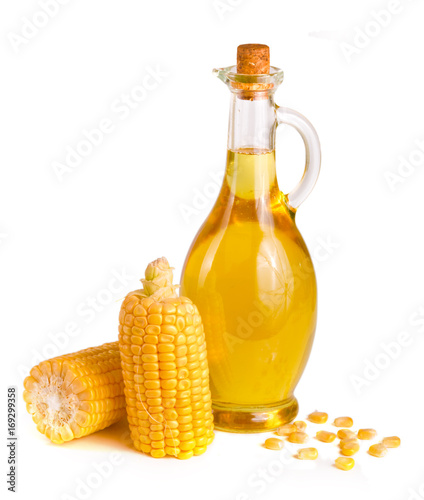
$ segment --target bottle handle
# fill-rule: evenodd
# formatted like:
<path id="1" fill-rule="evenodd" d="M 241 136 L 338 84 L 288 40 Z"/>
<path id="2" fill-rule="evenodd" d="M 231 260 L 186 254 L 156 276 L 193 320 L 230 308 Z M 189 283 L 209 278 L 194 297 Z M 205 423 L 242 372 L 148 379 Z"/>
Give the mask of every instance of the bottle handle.
<path id="1" fill-rule="evenodd" d="M 294 211 L 302 204 L 312 191 L 316 183 L 320 171 L 321 157 L 321 149 L 318 136 L 313 126 L 303 115 L 292 109 L 275 105 L 277 121 L 277 125 L 282 124 L 286 124 L 294 127 L 301 136 L 305 146 L 305 169 L 301 179 L 294 189 L 286 195 L 286 201 L 290 209 Z"/>

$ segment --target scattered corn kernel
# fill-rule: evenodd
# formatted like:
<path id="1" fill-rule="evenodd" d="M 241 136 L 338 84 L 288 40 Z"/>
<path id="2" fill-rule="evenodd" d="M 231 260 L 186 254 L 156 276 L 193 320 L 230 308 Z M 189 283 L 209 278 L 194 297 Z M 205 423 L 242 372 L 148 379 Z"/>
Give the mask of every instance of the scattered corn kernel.
<path id="1" fill-rule="evenodd" d="M 345 440 L 341 441 L 340 446 L 340 450 L 341 454 L 347 456 L 351 456 L 355 454 L 359 451 L 360 447 L 357 441 L 353 439 L 349 439 L 351 440 Z"/>
<path id="2" fill-rule="evenodd" d="M 342 440 L 345 439 L 354 439 L 356 438 L 356 434 L 352 431 L 348 429 L 340 429 L 337 433 L 337 437 Z"/>
<path id="3" fill-rule="evenodd" d="M 317 459 L 318 455 L 318 452 L 316 448 L 305 448 L 299 449 L 297 454 L 295 457 L 300 460 L 313 460 Z"/>
<path id="4" fill-rule="evenodd" d="M 300 444 L 304 444 L 308 441 L 309 437 L 306 433 L 298 431 L 296 432 L 292 432 L 292 433 L 288 435 L 288 441 L 292 443 Z"/>
<path id="5" fill-rule="evenodd" d="M 316 439 L 317 439 L 322 442 L 329 443 L 333 442 L 336 438 L 336 434 L 334 434 L 334 433 L 322 430 L 323 431 L 318 431 L 316 434 Z"/>
<path id="6" fill-rule="evenodd" d="M 371 445 L 368 451 L 369 454 L 376 457 L 384 457 L 387 453 L 387 449 L 385 445 L 381 443 Z"/>
<path id="7" fill-rule="evenodd" d="M 353 422 L 352 418 L 348 417 L 339 417 L 335 419 L 334 424 L 336 427 L 340 427 L 349 428 L 353 426 Z"/>
<path id="8" fill-rule="evenodd" d="M 341 470 L 346 471 L 351 470 L 354 466 L 355 464 L 354 459 L 345 457 L 340 457 L 335 460 L 335 466 Z"/>
<path id="9" fill-rule="evenodd" d="M 347 438 L 340 440 L 339 444 L 340 448 L 341 448 L 354 442 L 355 443 L 359 444 L 359 442 L 355 434 L 353 438 Z"/>
<path id="10" fill-rule="evenodd" d="M 396 448 L 400 446 L 401 442 L 400 438 L 396 436 L 390 436 L 392 437 L 387 437 L 383 439 L 382 444 L 387 448 Z"/>
<path id="11" fill-rule="evenodd" d="M 306 422 L 302 421 L 297 421 L 295 422 L 294 423 L 295 428 L 296 427 L 298 431 L 302 432 L 305 431 L 305 430 L 307 426 Z"/>
<path id="12" fill-rule="evenodd" d="M 276 434 L 280 436 L 286 436 L 292 433 L 297 431 L 299 429 L 293 424 L 285 424 L 277 429 Z"/>
<path id="13" fill-rule="evenodd" d="M 328 418 L 328 414 L 324 412 L 314 411 L 316 412 L 313 412 L 307 417 L 310 422 L 317 424 L 322 424 L 327 422 Z"/>
<path id="14" fill-rule="evenodd" d="M 376 430 L 372 429 L 359 429 L 357 435 L 358 439 L 363 440 L 370 440 L 375 438 L 377 434 Z"/>
<path id="15" fill-rule="evenodd" d="M 284 446 L 284 442 L 282 440 L 275 438 L 268 438 L 265 442 L 265 446 L 267 449 L 274 450 L 281 450 L 283 447 Z"/>

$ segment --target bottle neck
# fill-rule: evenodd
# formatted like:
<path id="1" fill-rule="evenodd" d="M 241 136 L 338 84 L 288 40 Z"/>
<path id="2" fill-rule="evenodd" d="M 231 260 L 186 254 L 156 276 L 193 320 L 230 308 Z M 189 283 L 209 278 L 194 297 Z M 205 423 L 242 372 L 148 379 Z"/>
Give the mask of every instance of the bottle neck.
<path id="1" fill-rule="evenodd" d="M 241 98 L 237 93 L 232 92 L 231 97 L 226 175 L 227 184 L 232 194 L 240 199 L 249 200 L 268 200 L 279 194 L 275 168 L 275 161 L 274 142 L 276 123 L 273 95 L 269 93 L 266 98 L 250 100 Z"/>
<path id="2" fill-rule="evenodd" d="M 239 200 L 250 201 L 266 201 L 274 198 L 280 194 L 277 183 L 275 165 L 275 155 L 274 151 L 270 151 L 258 153 L 258 150 L 244 149 L 237 152 L 228 149 L 227 158 L 227 163 L 225 180 L 232 196 L 236 196 Z"/>
<path id="3" fill-rule="evenodd" d="M 275 108 L 273 93 L 269 93 L 262 98 L 246 99 L 243 95 L 236 92 L 231 92 L 231 96 L 228 139 L 228 149 L 235 152 L 247 149 L 253 151 L 257 150 L 263 153 L 274 150 L 274 142 L 276 125 Z"/>

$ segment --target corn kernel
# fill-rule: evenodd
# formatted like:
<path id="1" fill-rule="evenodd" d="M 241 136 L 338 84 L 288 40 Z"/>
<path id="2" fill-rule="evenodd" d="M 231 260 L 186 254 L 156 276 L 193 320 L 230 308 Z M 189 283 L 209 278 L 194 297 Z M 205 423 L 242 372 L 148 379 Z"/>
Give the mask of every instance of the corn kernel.
<path id="1" fill-rule="evenodd" d="M 336 434 L 322 430 L 323 431 L 318 431 L 316 434 L 316 439 L 322 442 L 329 443 L 333 442 L 336 438 Z"/>
<path id="2" fill-rule="evenodd" d="M 276 434 L 280 436 L 286 436 L 298 430 L 296 426 L 292 424 L 285 424 L 277 429 Z"/>
<path id="3" fill-rule="evenodd" d="M 309 437 L 306 433 L 298 431 L 296 431 L 288 435 L 288 441 L 292 443 L 300 444 L 304 444 L 308 441 Z"/>
<path id="4" fill-rule="evenodd" d="M 265 446 L 265 448 L 272 450 L 279 450 L 283 448 L 284 444 L 285 443 L 281 440 L 276 438 L 267 438 L 264 444 Z"/>
<path id="5" fill-rule="evenodd" d="M 317 424 L 322 424 L 327 422 L 328 418 L 328 414 L 324 412 L 320 412 L 316 411 L 314 412 L 313 412 L 307 417 L 310 422 Z"/>
<path id="6" fill-rule="evenodd" d="M 370 429 L 359 429 L 357 435 L 358 439 L 363 440 L 370 440 L 375 438 L 377 434 L 376 430 L 372 429 L 368 428 Z"/>
<path id="7" fill-rule="evenodd" d="M 355 464 L 354 459 L 345 457 L 338 457 L 335 461 L 335 466 L 339 469 L 345 471 L 351 470 L 354 466 Z"/>
<path id="8" fill-rule="evenodd" d="M 387 448 L 396 448 L 400 446 L 401 442 L 400 438 L 396 436 L 390 436 L 392 437 L 387 437 L 383 439 L 382 444 Z"/>
<path id="9" fill-rule="evenodd" d="M 353 439 L 349 439 L 351 440 L 345 440 L 341 441 L 340 446 L 340 450 L 341 454 L 347 456 L 351 456 L 355 454 L 359 451 L 360 447 L 357 441 Z"/>
<path id="10" fill-rule="evenodd" d="M 340 440 L 339 445 L 340 449 L 341 448 L 350 444 L 355 443 L 359 444 L 359 442 L 355 434 L 354 437 L 350 437 Z"/>
<path id="11" fill-rule="evenodd" d="M 336 427 L 340 427 L 349 428 L 353 426 L 353 422 L 352 418 L 348 417 L 339 417 L 334 420 L 334 424 Z"/>
<path id="12" fill-rule="evenodd" d="M 206 445 L 204 446 L 197 446 L 193 451 L 194 455 L 196 455 L 197 456 L 202 454 L 207 450 L 207 446 Z"/>
<path id="13" fill-rule="evenodd" d="M 184 441 L 180 443 L 179 448 L 183 451 L 189 451 L 193 450 L 196 446 L 196 441 L 195 439 L 191 439 L 191 440 Z"/>
<path id="14" fill-rule="evenodd" d="M 369 454 L 375 457 L 384 457 L 387 453 L 387 449 L 385 445 L 381 443 L 371 445 L 368 451 Z"/>
<path id="15" fill-rule="evenodd" d="M 317 459 L 318 455 L 318 452 L 316 448 L 301 448 L 303 449 L 299 449 L 297 454 L 295 457 L 300 460 L 313 460 Z"/>
<path id="16" fill-rule="evenodd" d="M 354 432 L 348 429 L 340 429 L 337 433 L 337 437 L 342 440 L 345 439 L 356 439 L 356 436 Z"/>
<path id="17" fill-rule="evenodd" d="M 306 422 L 302 421 L 298 421 L 294 422 L 294 424 L 295 428 L 296 427 L 298 431 L 303 432 L 304 432 L 307 426 Z"/>

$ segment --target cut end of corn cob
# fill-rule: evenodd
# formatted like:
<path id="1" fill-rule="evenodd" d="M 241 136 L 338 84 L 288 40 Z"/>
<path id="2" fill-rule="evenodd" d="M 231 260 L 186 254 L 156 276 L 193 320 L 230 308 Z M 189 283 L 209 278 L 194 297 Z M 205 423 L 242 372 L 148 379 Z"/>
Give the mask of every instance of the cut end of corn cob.
<path id="1" fill-rule="evenodd" d="M 34 367 L 24 382 L 25 391 L 23 395 L 28 410 L 41 433 L 45 435 L 53 442 L 58 444 L 96 432 L 120 420 L 125 414 L 124 388 L 120 362 L 118 341 L 91 348 L 45 361 Z"/>
<path id="2" fill-rule="evenodd" d="M 204 453 L 213 439 L 213 423 L 205 338 L 201 318 L 195 305 L 188 298 L 175 296 L 175 287 L 172 283 L 172 271 L 166 259 L 162 258 L 148 265 L 143 283 L 144 288 L 128 294 L 123 302 L 120 313 L 119 342 L 129 424 L 135 448 L 156 458 L 169 455 L 184 459 Z"/>

